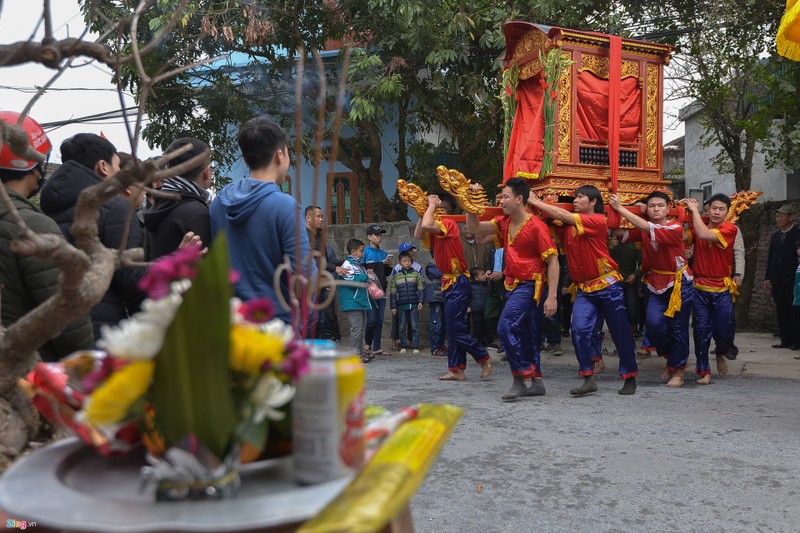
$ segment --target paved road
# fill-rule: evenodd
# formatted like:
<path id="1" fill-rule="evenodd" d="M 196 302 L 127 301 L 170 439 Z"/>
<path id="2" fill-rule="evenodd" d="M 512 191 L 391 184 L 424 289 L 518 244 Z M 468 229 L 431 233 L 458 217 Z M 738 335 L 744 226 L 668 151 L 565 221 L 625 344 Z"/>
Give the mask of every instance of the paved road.
<path id="1" fill-rule="evenodd" d="M 623 398 L 615 392 L 622 385 L 612 372 L 598 376 L 600 392 L 583 398 L 571 398 L 567 391 L 580 382 L 573 353 L 543 359 L 547 396 L 504 403 L 498 400 L 511 383 L 507 364 L 497 364 L 491 380 L 480 382 L 476 365 L 468 367 L 468 382 L 443 384 L 434 378 L 445 371 L 446 361 L 430 356 L 385 356 L 367 366 L 367 402 L 391 409 L 420 402 L 456 404 L 465 409 L 464 415 L 411 504 L 416 526 L 419 532 L 648 531 L 800 531 L 800 435 L 800 383 L 780 376 L 800 377 L 800 362 L 792 359 L 798 352 L 764 349 L 773 340 L 769 335 L 739 335 L 742 352 L 729 377 L 716 379 L 708 386 L 696 385 L 692 376 L 681 390 L 669 389 L 658 380 L 658 359 L 643 360 L 637 395 Z M 617 358 L 609 357 L 610 366 L 616 366 Z"/>

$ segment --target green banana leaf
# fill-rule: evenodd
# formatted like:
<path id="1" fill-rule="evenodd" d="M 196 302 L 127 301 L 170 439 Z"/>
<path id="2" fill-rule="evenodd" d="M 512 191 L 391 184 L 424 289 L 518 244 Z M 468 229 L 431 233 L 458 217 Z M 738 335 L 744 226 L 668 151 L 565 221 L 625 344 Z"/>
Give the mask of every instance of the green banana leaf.
<path id="1" fill-rule="evenodd" d="M 230 302 L 232 291 L 229 279 L 229 266 L 226 237 L 221 233 L 215 240 L 213 248 L 201 261 L 198 274 L 191 287 L 184 295 L 184 300 L 167 332 L 162 350 L 157 356 L 153 383 L 148 396 L 155 409 L 156 424 L 169 447 L 188 434 L 193 434 L 210 450 L 220 458 L 225 456 L 237 422 L 237 415 L 231 388 L 231 379 L 229 367 Z"/>

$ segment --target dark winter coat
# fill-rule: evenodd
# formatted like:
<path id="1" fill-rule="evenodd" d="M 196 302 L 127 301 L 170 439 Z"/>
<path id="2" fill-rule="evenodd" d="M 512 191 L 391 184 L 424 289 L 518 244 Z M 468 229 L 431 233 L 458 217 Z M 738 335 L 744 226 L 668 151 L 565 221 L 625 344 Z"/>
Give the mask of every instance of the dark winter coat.
<path id="1" fill-rule="evenodd" d="M 70 229 L 74 221 L 76 205 L 80 194 L 83 190 L 102 181 L 93 171 L 74 161 L 68 161 L 63 164 L 46 183 L 41 192 L 41 206 L 43 211 L 57 223 L 63 234 L 70 242 L 74 242 Z M 109 288 L 101 301 L 92 309 L 91 316 L 96 338 L 99 338 L 100 326 L 104 324 L 113 325 L 138 310 L 144 295 L 136 284 L 145 272 L 144 268 L 126 268 L 117 270 L 114 274 Z M 100 209 L 98 221 L 99 239 L 105 247 L 118 250 L 127 224 L 128 228 L 128 238 L 123 247 L 129 249 L 141 246 L 142 238 L 140 225 L 136 217 L 129 218 L 130 203 L 119 195 L 104 202 Z"/>
<path id="2" fill-rule="evenodd" d="M 483 313 L 486 308 L 489 286 L 488 282 L 480 282 L 472 280 L 471 285 L 471 295 L 470 304 L 471 312 L 476 313 Z"/>
<path id="3" fill-rule="evenodd" d="M 154 204 L 143 211 L 144 228 L 147 233 L 145 252 L 145 256 L 148 261 L 153 260 L 173 252 L 177 249 L 186 233 L 190 231 L 199 236 L 205 248 L 211 245 L 211 223 L 207 201 L 208 193 L 197 185 L 183 178 L 174 178 L 166 181 L 162 191 L 172 192 L 180 195 L 180 200 L 174 200 L 166 198 L 157 198 Z"/>
<path id="4" fill-rule="evenodd" d="M 774 232 L 771 236 L 768 251 L 768 256 L 767 265 L 765 273 L 765 280 L 770 280 L 773 285 L 793 286 L 794 278 L 798 263 L 798 258 L 796 250 L 796 245 L 800 239 L 800 228 L 794 226 L 787 231 L 783 243 L 781 243 L 781 230 Z"/>
<path id="5" fill-rule="evenodd" d="M 7 208 L 0 203 L 0 308 L 2 312 L 2 324 L 7 327 L 55 294 L 58 289 L 60 271 L 53 261 L 33 256 L 19 256 L 11 250 L 10 243 L 18 236 L 18 229 L 15 223 L 11 221 Z M 38 350 L 44 361 L 55 361 L 77 350 L 91 349 L 94 343 L 91 320 L 87 314 L 73 321 L 58 337 L 48 341 Z M 12 202 L 28 227 L 35 233 L 47 233 L 61 235 L 58 225 L 17 192 L 7 189 Z"/>
<path id="6" fill-rule="evenodd" d="M 426 303 L 443 304 L 444 300 L 441 284 L 443 274 L 434 263 L 427 263 L 425 270 L 425 274 L 429 281 L 425 283 L 425 289 L 424 300 Z"/>
<path id="7" fill-rule="evenodd" d="M 403 269 L 392 276 L 389 283 L 390 297 L 390 309 L 401 309 L 416 308 L 423 300 L 423 294 L 424 284 L 422 276 L 415 269 L 411 268 L 407 270 Z"/>

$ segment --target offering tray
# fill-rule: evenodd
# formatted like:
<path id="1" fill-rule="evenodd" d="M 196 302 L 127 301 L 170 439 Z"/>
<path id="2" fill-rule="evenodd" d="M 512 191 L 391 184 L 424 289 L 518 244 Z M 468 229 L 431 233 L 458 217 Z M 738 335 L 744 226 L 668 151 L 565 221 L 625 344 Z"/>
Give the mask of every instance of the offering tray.
<path id="1" fill-rule="evenodd" d="M 152 488 L 143 492 L 140 468 L 146 464 L 143 451 L 123 457 L 104 458 L 74 437 L 49 444 L 13 464 L 0 478 L 0 509 L 20 520 L 36 521 L 37 525 L 69 530 L 136 533 L 141 532 L 178 531 L 262 531 L 302 522 L 316 515 L 349 484 L 350 477 L 315 485 L 301 486 L 293 481 L 293 462 L 291 456 L 242 466 L 240 470 L 241 486 L 237 497 L 217 501 L 156 502 Z"/>

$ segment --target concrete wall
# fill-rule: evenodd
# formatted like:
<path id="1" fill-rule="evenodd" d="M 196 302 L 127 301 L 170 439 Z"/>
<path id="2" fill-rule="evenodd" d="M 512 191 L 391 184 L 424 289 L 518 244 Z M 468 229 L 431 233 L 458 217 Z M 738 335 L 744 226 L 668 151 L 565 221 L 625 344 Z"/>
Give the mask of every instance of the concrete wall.
<path id="1" fill-rule="evenodd" d="M 712 186 L 712 194 L 721 193 L 730 195 L 736 192 L 735 182 L 733 174 L 719 174 L 710 160 L 723 150 L 716 144 L 706 147 L 700 146 L 700 140 L 705 131 L 700 119 L 699 113 L 685 118 L 685 179 L 687 195 L 691 193 L 691 189 L 701 189 L 702 185 L 710 182 Z M 765 193 L 759 201 L 779 201 L 787 199 L 787 172 L 781 168 L 768 169 L 765 163 L 764 156 L 757 145 L 753 160 L 752 179 L 751 189 Z"/>
<path id="2" fill-rule="evenodd" d="M 423 248 L 420 241 L 412 237 L 416 223 L 405 221 L 380 223 L 381 227 L 388 232 L 384 235 L 381 247 L 388 253 L 394 254 L 394 263 L 396 264 L 399 256 L 398 249 L 399 244 L 405 241 L 410 241 L 417 248 L 416 261 L 424 268 L 426 264 L 433 260 L 429 251 Z M 333 225 L 328 227 L 328 241 L 334 248 L 340 261 L 344 259 L 346 252 L 346 244 L 349 239 L 356 238 L 367 244 L 366 232 L 367 224 L 353 224 L 351 225 Z M 420 350 L 428 350 L 429 328 L 428 308 L 426 304 L 420 314 L 419 330 L 420 336 Z M 387 309 L 384 317 L 383 338 L 382 347 L 387 350 L 390 344 L 391 324 L 392 315 L 387 302 Z M 340 331 L 344 340 L 349 337 L 349 326 L 346 318 L 340 312 L 339 319 Z"/>

